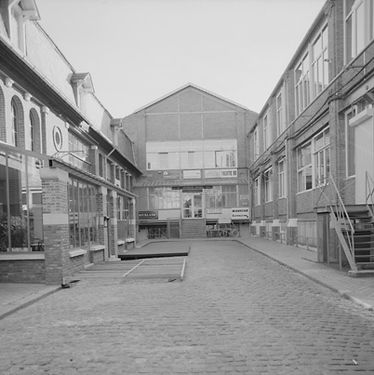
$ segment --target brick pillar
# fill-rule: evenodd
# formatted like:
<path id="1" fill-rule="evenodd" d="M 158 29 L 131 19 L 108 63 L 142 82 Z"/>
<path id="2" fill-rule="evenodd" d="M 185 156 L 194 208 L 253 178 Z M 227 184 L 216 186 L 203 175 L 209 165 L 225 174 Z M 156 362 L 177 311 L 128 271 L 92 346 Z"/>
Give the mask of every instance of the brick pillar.
<path id="1" fill-rule="evenodd" d="M 43 226 L 45 249 L 45 260 L 46 284 L 60 284 L 65 282 L 65 278 L 72 275 L 72 269 L 69 254 L 69 235 L 68 212 L 68 192 L 67 188 L 68 178 L 68 173 L 62 170 L 47 167 L 40 170 L 42 182 L 43 214 Z"/>

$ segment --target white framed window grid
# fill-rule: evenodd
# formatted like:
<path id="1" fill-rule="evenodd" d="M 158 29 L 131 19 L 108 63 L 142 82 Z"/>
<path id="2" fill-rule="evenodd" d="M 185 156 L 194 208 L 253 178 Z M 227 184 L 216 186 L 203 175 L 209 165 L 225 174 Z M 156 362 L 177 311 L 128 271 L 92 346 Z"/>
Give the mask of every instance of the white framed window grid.
<path id="1" fill-rule="evenodd" d="M 264 197 L 265 203 L 270 202 L 273 200 L 272 197 L 272 179 L 271 181 L 272 173 L 272 168 L 268 168 L 264 173 Z"/>
<path id="2" fill-rule="evenodd" d="M 325 185 L 327 183 L 330 170 L 330 146 L 329 127 L 327 127 L 322 130 L 310 140 L 305 143 L 297 149 L 297 189 L 298 193 L 310 190 L 317 187 Z"/>
<path id="3" fill-rule="evenodd" d="M 324 24 L 319 30 L 314 39 L 306 47 L 304 53 L 294 71 L 295 77 L 295 105 L 296 115 L 299 115 L 311 102 L 317 96 L 326 88 L 329 82 L 329 69 L 328 40 L 328 25 Z"/>
<path id="4" fill-rule="evenodd" d="M 287 190 L 286 192 L 287 187 L 286 180 L 286 160 L 287 159 L 283 158 L 282 159 L 278 161 L 278 196 L 279 198 L 283 198 L 287 196 Z"/>
<path id="5" fill-rule="evenodd" d="M 374 36 L 374 5 L 372 0 L 344 0 L 344 16 L 345 14 L 344 33 L 345 63 L 349 63 L 354 58 L 367 46 Z"/>

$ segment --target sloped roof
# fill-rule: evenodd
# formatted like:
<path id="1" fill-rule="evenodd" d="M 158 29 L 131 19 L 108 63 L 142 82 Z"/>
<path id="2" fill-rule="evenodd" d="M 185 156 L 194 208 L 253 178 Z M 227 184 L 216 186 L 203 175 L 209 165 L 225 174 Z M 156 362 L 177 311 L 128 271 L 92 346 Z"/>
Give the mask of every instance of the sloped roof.
<path id="1" fill-rule="evenodd" d="M 249 110 L 248 108 L 244 106 L 226 98 L 207 90 L 196 85 L 192 83 L 188 83 L 171 92 L 155 100 L 136 110 L 132 113 L 137 113 L 150 107 L 173 95 L 190 87 L 217 98 L 230 104 L 240 108 L 244 110 Z"/>

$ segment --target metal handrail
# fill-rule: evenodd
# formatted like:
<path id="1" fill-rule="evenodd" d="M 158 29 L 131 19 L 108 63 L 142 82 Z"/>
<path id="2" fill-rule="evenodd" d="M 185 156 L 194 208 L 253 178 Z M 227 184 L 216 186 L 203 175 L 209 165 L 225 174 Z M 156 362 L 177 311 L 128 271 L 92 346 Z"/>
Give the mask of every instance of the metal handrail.
<path id="1" fill-rule="evenodd" d="M 352 259 L 349 263 L 350 263 L 353 270 L 353 266 L 356 267 L 355 263 L 354 250 L 354 236 L 355 230 L 352 223 L 345 206 L 340 193 L 334 179 L 330 174 L 329 180 L 330 180 L 335 191 L 337 197 L 337 201 L 335 203 L 337 222 L 341 229 L 341 224 L 343 219 L 346 224 L 348 222 L 350 229 L 350 234 L 347 233 L 346 240 L 348 247 L 348 249 L 351 255 Z"/>
<path id="2" fill-rule="evenodd" d="M 355 230 L 347 211 L 340 193 L 334 180 L 332 176 L 333 175 L 329 175 L 329 186 L 332 186 L 333 192 L 335 196 L 335 199 L 328 196 L 326 192 L 326 188 L 327 184 L 322 188 L 318 201 L 318 203 L 323 195 L 326 200 L 326 204 L 330 210 L 330 215 L 332 215 L 333 220 L 336 221 L 335 225 L 335 230 L 337 231 L 339 240 L 344 249 L 348 250 L 350 255 L 350 259 L 348 259 L 352 269 L 356 269 L 354 254 L 354 236 Z M 344 238 L 341 230 L 343 226 L 343 222 L 346 226 L 348 222 L 349 227 L 347 229 L 347 234 Z M 345 245 L 341 242 L 345 240 Z"/>
<path id="3" fill-rule="evenodd" d="M 374 212 L 373 208 L 374 204 L 374 181 L 367 171 L 365 173 L 365 191 L 366 201 L 366 205 L 371 214 L 372 218 L 374 217 Z M 369 205 L 369 201 L 370 199 L 371 203 Z"/>
<path id="4" fill-rule="evenodd" d="M 330 178 L 330 179 L 337 195 L 340 205 L 339 205 L 342 210 L 344 214 L 344 215 L 348 221 L 351 229 L 352 234 L 352 236 L 354 232 L 354 228 L 347 211 L 346 210 L 344 203 L 338 189 L 334 180 L 331 175 Z"/>

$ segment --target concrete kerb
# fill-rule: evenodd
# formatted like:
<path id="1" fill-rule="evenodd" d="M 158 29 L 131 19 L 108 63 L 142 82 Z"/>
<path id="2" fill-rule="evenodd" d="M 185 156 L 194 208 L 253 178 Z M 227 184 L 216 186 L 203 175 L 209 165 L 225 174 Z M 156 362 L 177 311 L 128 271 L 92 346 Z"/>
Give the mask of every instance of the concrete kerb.
<path id="1" fill-rule="evenodd" d="M 239 239 L 232 239 L 238 242 L 250 249 L 276 262 L 281 265 L 286 267 L 299 274 L 317 283 L 322 286 L 327 288 L 338 294 L 343 298 L 347 299 L 357 304 L 370 311 L 374 311 L 374 306 L 370 305 L 351 295 L 345 291 L 342 291 L 316 278 L 312 276 L 307 274 L 302 271 L 269 255 L 265 253 L 260 250 L 250 246 L 244 242 Z"/>
<path id="2" fill-rule="evenodd" d="M 44 293 L 41 293 L 33 298 L 12 308 L 7 311 L 3 313 L 0 313 L 0 320 L 1 320 L 10 315 L 37 302 L 46 297 L 62 289 L 60 285 L 54 289 L 48 291 Z"/>

